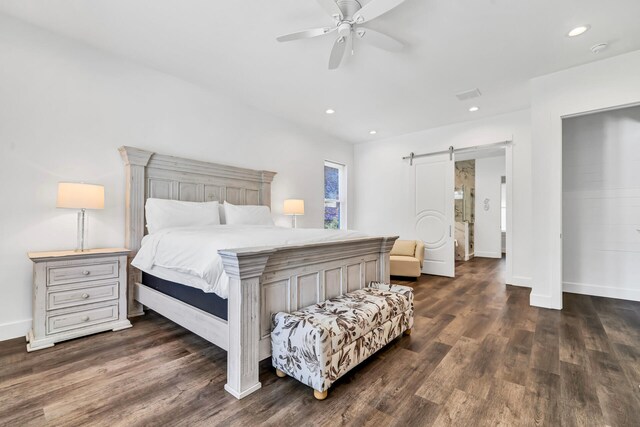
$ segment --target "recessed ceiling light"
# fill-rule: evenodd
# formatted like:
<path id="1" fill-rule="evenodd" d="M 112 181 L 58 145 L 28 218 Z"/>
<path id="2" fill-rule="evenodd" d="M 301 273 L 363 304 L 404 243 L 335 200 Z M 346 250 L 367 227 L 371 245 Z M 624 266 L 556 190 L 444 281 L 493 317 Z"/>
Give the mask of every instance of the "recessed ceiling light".
<path id="1" fill-rule="evenodd" d="M 373 135 L 377 134 L 377 131 L 376 130 L 373 130 L 369 131 L 370 136 L 371 135 Z"/>
<path id="2" fill-rule="evenodd" d="M 330 115 L 335 113 L 335 110 L 334 110 L 330 108 L 325 111 L 325 113 Z"/>
<path id="3" fill-rule="evenodd" d="M 568 37 L 575 37 L 580 35 L 584 33 L 590 29 L 590 25 L 583 25 L 574 28 L 570 31 L 567 34 Z"/>
<path id="4" fill-rule="evenodd" d="M 477 106 L 473 106 L 469 108 L 470 113 L 471 112 L 475 112 L 479 110 L 479 107 Z"/>

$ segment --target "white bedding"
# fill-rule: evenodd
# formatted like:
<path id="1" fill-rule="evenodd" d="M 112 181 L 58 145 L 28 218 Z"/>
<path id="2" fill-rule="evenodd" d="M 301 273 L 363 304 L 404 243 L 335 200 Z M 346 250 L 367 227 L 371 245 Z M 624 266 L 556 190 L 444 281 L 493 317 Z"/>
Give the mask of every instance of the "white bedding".
<path id="1" fill-rule="evenodd" d="M 223 298 L 227 298 L 229 278 L 225 273 L 218 250 L 252 247 L 295 245 L 339 241 L 367 237 L 365 234 L 355 231 L 312 229 L 296 229 L 255 225 L 211 225 L 205 226 L 182 227 L 166 229 L 144 237 L 141 248 L 132 262 L 134 267 L 167 280 L 177 281 L 168 277 L 168 271 L 176 272 L 192 276 L 192 280 L 182 280 L 177 283 L 199 288 L 208 293 L 215 293 Z M 173 278 L 178 277 L 174 273 Z"/>

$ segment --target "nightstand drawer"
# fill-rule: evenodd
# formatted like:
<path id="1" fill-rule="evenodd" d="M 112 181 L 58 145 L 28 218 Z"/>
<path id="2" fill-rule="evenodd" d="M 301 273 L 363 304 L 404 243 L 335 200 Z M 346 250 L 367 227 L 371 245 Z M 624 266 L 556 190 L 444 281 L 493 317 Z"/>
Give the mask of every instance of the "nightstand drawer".
<path id="1" fill-rule="evenodd" d="M 47 316 L 47 334 L 54 334 L 71 330 L 82 328 L 116 320 L 118 317 L 118 305 L 116 304 L 63 314 L 51 315 Z"/>
<path id="2" fill-rule="evenodd" d="M 117 280 L 114 282 L 100 282 L 92 284 L 88 284 L 72 285 L 64 287 L 60 286 L 54 287 L 47 291 L 47 310 L 51 310 L 70 307 L 87 304 L 117 299 L 118 297 L 119 284 Z"/>
<path id="3" fill-rule="evenodd" d="M 48 286 L 77 282 L 102 279 L 117 278 L 118 274 L 119 264 L 117 260 L 109 260 L 107 261 L 82 264 L 52 266 L 48 268 L 48 280 L 47 282 Z"/>

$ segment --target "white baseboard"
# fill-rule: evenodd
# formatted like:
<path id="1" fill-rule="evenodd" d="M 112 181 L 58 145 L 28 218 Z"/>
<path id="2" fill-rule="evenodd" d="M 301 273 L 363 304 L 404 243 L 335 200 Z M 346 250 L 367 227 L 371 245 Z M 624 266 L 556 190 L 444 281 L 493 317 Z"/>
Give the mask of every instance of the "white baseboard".
<path id="1" fill-rule="evenodd" d="M 570 282 L 563 282 L 563 292 L 567 292 L 579 294 L 603 297 L 636 301 L 640 301 L 640 289 L 635 289 L 620 287 L 610 287 L 598 285 Z"/>
<path id="2" fill-rule="evenodd" d="M 490 258 L 502 258 L 502 253 L 500 252 L 482 252 L 479 251 L 475 252 L 475 257 Z"/>
<path id="3" fill-rule="evenodd" d="M 531 277 L 519 276 L 513 276 L 511 282 L 512 283 L 508 283 L 509 285 L 523 287 L 531 288 L 532 279 Z"/>
<path id="4" fill-rule="evenodd" d="M 32 323 L 32 319 L 26 319 L 19 321 L 1 324 L 0 325 L 0 341 L 21 337 L 25 337 L 30 328 Z"/>

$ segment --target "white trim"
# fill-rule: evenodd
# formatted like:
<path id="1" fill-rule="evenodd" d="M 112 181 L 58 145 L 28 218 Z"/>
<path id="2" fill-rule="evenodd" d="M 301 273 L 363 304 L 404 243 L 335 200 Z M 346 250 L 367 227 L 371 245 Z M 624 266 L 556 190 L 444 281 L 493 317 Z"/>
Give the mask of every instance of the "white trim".
<path id="1" fill-rule="evenodd" d="M 506 263 L 506 272 L 505 277 L 506 283 L 513 283 L 515 279 L 513 275 L 513 202 L 514 198 L 513 185 L 514 174 L 513 165 L 513 144 L 508 144 L 505 148 L 505 158 L 506 164 L 505 171 L 507 208 L 506 209 L 507 223 L 505 247 L 506 251 L 505 259 Z M 512 140 L 514 139 L 512 135 Z"/>
<path id="2" fill-rule="evenodd" d="M 2 341 L 26 336 L 30 328 L 31 328 L 32 320 L 31 318 L 22 320 L 0 324 L 0 341 Z"/>
<path id="3" fill-rule="evenodd" d="M 605 112 L 612 111 L 640 106 L 640 101 L 636 101 L 638 102 L 633 102 L 625 104 L 611 106 L 602 108 L 598 108 L 590 110 L 567 114 L 563 115 L 561 119 L 565 119 L 577 117 Z"/>
<path id="4" fill-rule="evenodd" d="M 530 305 L 543 308 L 555 309 L 559 310 L 563 309 L 561 303 L 560 306 L 556 305 L 554 306 L 555 299 L 550 295 L 543 295 L 531 293 L 530 298 Z"/>
<path id="5" fill-rule="evenodd" d="M 525 287 L 530 288 L 532 287 L 532 279 L 531 277 L 519 276 L 513 276 L 512 281 L 506 283 L 513 286 Z"/>
<path id="6" fill-rule="evenodd" d="M 599 285 L 569 282 L 563 282 L 563 292 L 611 298 L 635 301 L 640 301 L 640 290 L 621 287 L 612 287 Z"/>
<path id="7" fill-rule="evenodd" d="M 502 253 L 500 252 L 475 252 L 475 257 L 486 258 L 502 258 Z"/>

